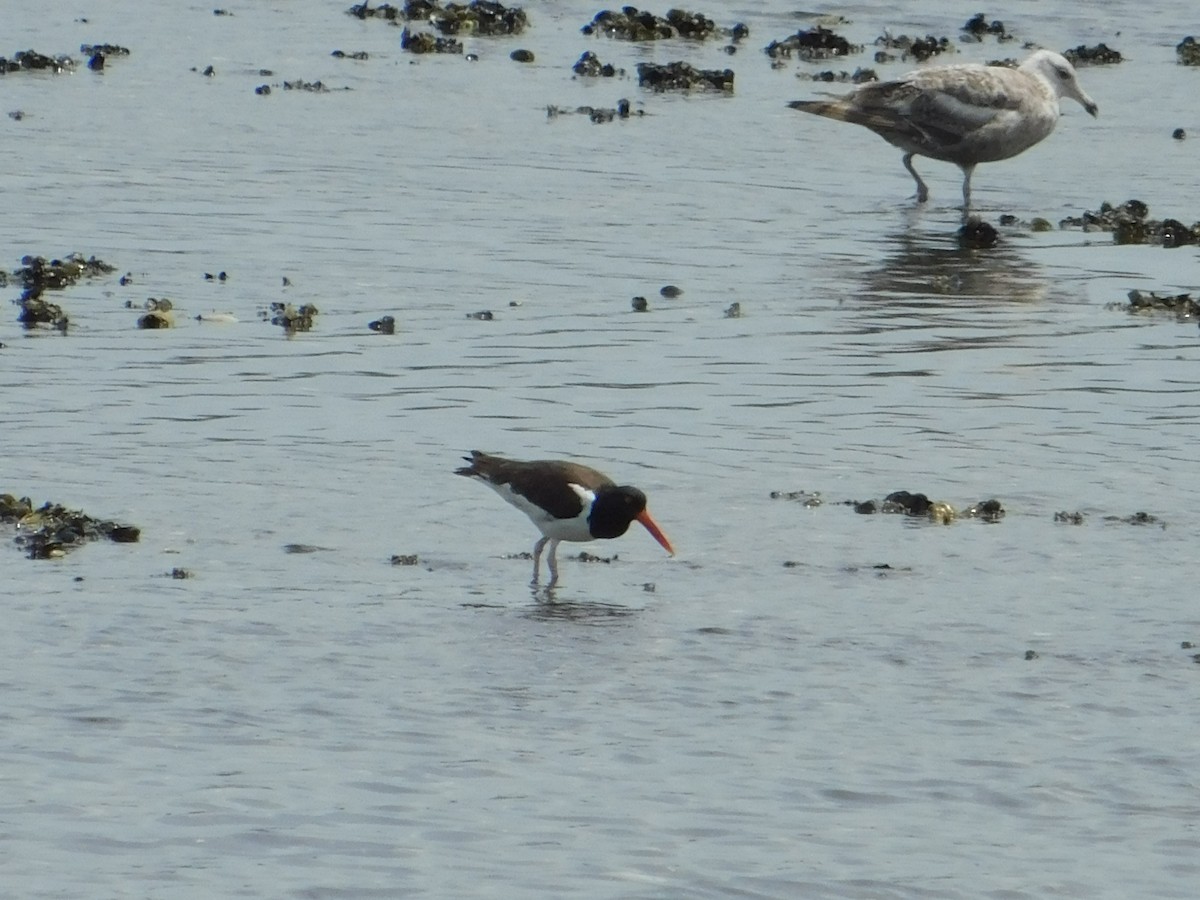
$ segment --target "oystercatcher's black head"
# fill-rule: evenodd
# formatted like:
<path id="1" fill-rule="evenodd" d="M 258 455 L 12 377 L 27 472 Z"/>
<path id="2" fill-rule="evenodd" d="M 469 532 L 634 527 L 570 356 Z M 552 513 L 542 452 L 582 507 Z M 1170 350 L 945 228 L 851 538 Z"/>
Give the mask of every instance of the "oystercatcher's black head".
<path id="1" fill-rule="evenodd" d="M 623 536 L 633 521 L 639 521 L 669 554 L 674 555 L 673 546 L 646 509 L 647 499 L 643 491 L 631 486 L 609 486 L 598 489 L 588 520 L 589 530 L 594 537 L 604 539 Z"/>
<path id="2" fill-rule="evenodd" d="M 645 511 L 647 504 L 647 498 L 641 490 L 630 486 L 615 486 L 598 490 L 588 519 L 590 532 L 597 538 L 604 539 L 616 538 L 625 534 L 631 523 Z"/>

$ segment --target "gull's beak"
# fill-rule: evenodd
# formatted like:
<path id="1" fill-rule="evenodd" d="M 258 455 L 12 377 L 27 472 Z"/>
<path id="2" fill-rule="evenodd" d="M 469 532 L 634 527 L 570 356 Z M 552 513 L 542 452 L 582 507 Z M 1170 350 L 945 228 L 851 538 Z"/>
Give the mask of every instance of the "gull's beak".
<path id="1" fill-rule="evenodd" d="M 667 551 L 669 555 L 674 556 L 674 549 L 668 539 L 647 511 L 643 510 L 636 518 L 650 533 L 659 544 Z"/>
<path id="2" fill-rule="evenodd" d="M 1098 116 L 1098 107 L 1095 102 L 1091 102 L 1085 105 L 1085 110 L 1094 118 Z"/>

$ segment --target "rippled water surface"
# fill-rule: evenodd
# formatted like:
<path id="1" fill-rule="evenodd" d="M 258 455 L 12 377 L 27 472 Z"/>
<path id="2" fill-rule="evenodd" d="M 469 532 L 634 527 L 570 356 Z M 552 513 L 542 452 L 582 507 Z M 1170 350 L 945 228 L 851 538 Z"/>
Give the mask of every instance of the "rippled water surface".
<path id="1" fill-rule="evenodd" d="M 4 155 L 3 269 L 18 268 L 22 254 L 95 254 L 118 270 L 52 295 L 71 315 L 69 333 L 20 330 L 15 305 L 0 320 L 0 489 L 141 526 L 140 544 L 92 544 L 51 562 L 2 551 L 0 868 L 7 893 L 23 897 L 1193 897 L 1200 870 L 1197 701 L 1195 574 L 1198 328 L 1112 309 L 1132 290 L 1195 290 L 1196 248 L 1116 247 L 1105 234 L 1008 228 L 994 251 L 957 250 L 959 170 L 925 160 L 932 203 L 917 211 L 899 153 L 865 130 L 795 114 L 785 102 L 820 93 L 807 75 L 831 64 L 770 65 L 760 48 L 810 22 L 775 0 L 696 9 L 752 35 L 732 57 L 719 41 L 633 45 L 579 34 L 600 6 L 533 1 L 522 37 L 465 40 L 479 61 L 401 53 L 398 28 L 345 16 L 346 1 L 230 5 L 115 3 L 8 11 L 2 52 L 75 53 L 82 42 L 128 46 L 104 71 L 2 77 Z M 1195 150 L 1197 77 L 1174 61 L 1190 5 L 1020 3 L 986 11 L 1022 38 L 1060 49 L 1105 41 L 1128 61 L 1079 74 L 1101 117 L 1069 104 L 1056 134 L 1023 156 L 975 172 L 979 213 L 1055 220 L 1136 196 L 1157 216 L 1194 221 Z M 668 559 L 643 531 L 588 548 L 609 564 L 561 558 L 562 583 L 550 596 L 528 586 L 533 527 L 489 492 L 451 471 L 473 447 L 524 457 L 576 457 L 643 488 L 679 555 Z M 970 13 L 857 3 L 836 30 L 868 45 L 883 32 L 952 36 Z M 959 508 L 995 496 L 1008 512 L 999 524 L 858 515 L 845 503 L 919 490 Z M 639 60 L 735 68 L 733 96 L 654 95 L 636 86 Z M 258 314 L 275 300 L 319 307 L 314 330 L 289 338 Z M 178 328 L 139 332 L 135 308 L 153 295 L 175 301 Z M 624 96 L 641 115 L 601 125 L 545 107 L 612 106 Z M 627 74 L 587 83 L 569 68 L 589 48 Z M 960 46 L 959 61 L 1022 54 L 992 43 Z M 366 328 L 383 313 L 398 319 L 394 337 Z M 321 94 L 282 89 L 300 78 L 334 88 Z M 221 326 L 193 319 L 216 310 L 239 319 Z M 526 67 L 507 58 L 516 46 L 536 53 Z M 822 506 L 770 494 L 818 493 Z"/>

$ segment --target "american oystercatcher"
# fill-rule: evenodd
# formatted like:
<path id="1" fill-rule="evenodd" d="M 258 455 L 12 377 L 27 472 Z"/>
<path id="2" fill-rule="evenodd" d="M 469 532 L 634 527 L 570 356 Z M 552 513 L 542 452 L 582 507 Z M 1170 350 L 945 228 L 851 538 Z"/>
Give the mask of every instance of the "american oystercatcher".
<path id="1" fill-rule="evenodd" d="M 608 477 L 592 468 L 572 462 L 551 460 L 517 461 L 476 451 L 466 458 L 470 465 L 456 469 L 456 474 L 476 478 L 497 491 L 505 500 L 525 513 L 543 534 L 534 547 L 534 584 L 538 581 L 540 557 L 547 543 L 551 546 L 548 561 L 552 587 L 558 579 L 556 555 L 558 544 L 563 541 L 581 542 L 621 537 L 634 520 L 639 521 L 669 554 L 674 555 L 674 548 L 647 511 L 645 493 L 634 487 L 617 485 Z"/>

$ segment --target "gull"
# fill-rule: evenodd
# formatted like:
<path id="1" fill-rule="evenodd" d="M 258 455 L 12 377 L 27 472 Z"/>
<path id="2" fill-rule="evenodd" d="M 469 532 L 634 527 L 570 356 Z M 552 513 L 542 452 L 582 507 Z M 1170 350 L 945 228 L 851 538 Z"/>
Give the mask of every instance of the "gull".
<path id="1" fill-rule="evenodd" d="M 957 164 L 963 172 L 963 214 L 966 219 L 971 203 L 970 182 L 977 163 L 1003 160 L 1022 153 L 1051 134 L 1060 115 L 1059 100 L 1065 96 L 1078 102 L 1095 118 L 1099 106 L 1082 90 L 1071 63 L 1057 52 L 1038 49 L 1016 68 L 973 64 L 930 67 L 913 71 L 891 81 L 864 84 L 845 96 L 831 101 L 792 101 L 790 108 L 865 126 L 905 152 L 902 163 L 917 183 L 917 202 L 924 203 L 928 198 L 928 188 L 912 164 L 913 156 L 920 155 Z"/>

